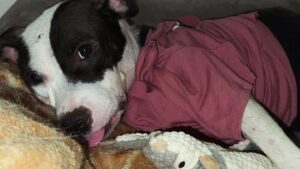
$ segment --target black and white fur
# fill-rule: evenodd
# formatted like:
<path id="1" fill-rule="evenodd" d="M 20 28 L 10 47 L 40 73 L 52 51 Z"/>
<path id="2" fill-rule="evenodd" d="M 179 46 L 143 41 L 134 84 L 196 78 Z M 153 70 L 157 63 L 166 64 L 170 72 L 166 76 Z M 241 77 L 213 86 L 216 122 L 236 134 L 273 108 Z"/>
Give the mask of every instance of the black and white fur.
<path id="1" fill-rule="evenodd" d="M 23 30 L 8 30 L 2 37 L 1 43 L 2 55 L 18 64 L 26 81 L 39 98 L 56 108 L 58 116 L 62 122 L 62 126 L 70 129 L 71 133 L 92 135 L 107 127 L 106 136 L 117 123 L 122 113 L 122 105 L 126 98 L 126 92 L 134 79 L 135 64 L 139 51 L 137 36 L 138 32 L 127 23 L 124 18 L 128 16 L 134 16 L 138 10 L 135 1 L 131 0 L 73 0 L 59 3 L 48 9 L 38 18 Z M 300 151 L 290 140 L 279 126 L 270 116 L 264 108 L 254 99 L 250 98 L 245 110 L 242 122 L 242 130 L 244 135 L 255 143 L 282 169 L 300 169 Z M 90 124 L 90 127 L 83 127 Z M 72 131 L 74 128 L 79 131 Z"/>
<path id="2" fill-rule="evenodd" d="M 56 108 L 58 116 L 62 120 L 61 125 L 69 130 L 72 128 L 85 129 L 82 131 L 71 131 L 77 134 L 95 133 L 101 129 L 105 129 L 108 134 L 118 122 L 122 113 L 122 106 L 126 100 L 125 92 L 134 78 L 134 71 L 136 58 L 139 52 L 139 47 L 136 41 L 132 29 L 123 18 L 127 16 L 135 15 L 137 11 L 134 1 L 115 1 L 73 0 L 59 3 L 43 12 L 36 20 L 26 27 L 25 31 L 15 30 L 8 30 L 2 37 L 2 50 L 3 56 L 8 58 L 18 64 L 25 80 L 40 99 Z M 87 116 L 90 114 L 92 123 L 90 129 L 76 126 L 80 123 L 86 124 Z M 86 56 L 81 55 L 86 55 L 87 49 L 92 52 Z M 129 10 L 126 5 L 132 5 Z M 66 123 L 72 126 L 65 125 Z"/>

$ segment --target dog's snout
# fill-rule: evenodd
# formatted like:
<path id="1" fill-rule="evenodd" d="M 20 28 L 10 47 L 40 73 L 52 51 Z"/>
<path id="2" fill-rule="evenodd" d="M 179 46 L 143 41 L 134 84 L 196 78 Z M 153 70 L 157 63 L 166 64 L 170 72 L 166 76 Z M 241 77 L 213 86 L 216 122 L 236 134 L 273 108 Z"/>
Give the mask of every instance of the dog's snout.
<path id="1" fill-rule="evenodd" d="M 81 106 L 82 107 L 77 108 L 70 112 L 65 113 L 60 119 L 60 126 L 63 130 L 65 132 L 73 137 L 76 137 L 85 135 L 89 132 L 91 131 L 92 125 L 92 121 L 93 123 L 91 112 L 90 110 L 86 108 Z"/>

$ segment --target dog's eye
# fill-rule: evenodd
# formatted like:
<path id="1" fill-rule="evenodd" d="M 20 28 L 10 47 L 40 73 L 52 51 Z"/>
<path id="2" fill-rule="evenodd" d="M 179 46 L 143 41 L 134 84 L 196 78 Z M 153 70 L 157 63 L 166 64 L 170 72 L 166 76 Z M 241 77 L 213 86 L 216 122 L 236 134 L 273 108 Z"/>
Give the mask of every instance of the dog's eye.
<path id="1" fill-rule="evenodd" d="M 78 54 L 81 60 L 83 60 L 87 58 L 91 55 L 92 51 L 92 46 L 89 44 L 84 44 L 86 45 L 81 45 L 78 49 Z"/>
<path id="2" fill-rule="evenodd" d="M 30 81 L 34 84 L 36 85 L 42 83 L 44 79 L 43 80 L 43 76 L 39 73 L 35 71 L 31 71 L 29 74 Z"/>

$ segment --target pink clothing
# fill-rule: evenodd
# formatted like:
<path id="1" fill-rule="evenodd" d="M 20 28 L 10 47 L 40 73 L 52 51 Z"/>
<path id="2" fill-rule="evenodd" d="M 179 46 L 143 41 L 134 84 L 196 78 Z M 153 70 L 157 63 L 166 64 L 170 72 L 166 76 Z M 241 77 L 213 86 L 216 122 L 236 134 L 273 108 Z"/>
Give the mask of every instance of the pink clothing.
<path id="1" fill-rule="evenodd" d="M 180 18 L 181 26 L 177 27 L 175 21 L 164 22 L 158 25 L 155 30 L 148 35 L 145 47 L 142 48 L 136 67 L 136 79 L 128 93 L 129 104 L 124 119 L 129 125 L 146 131 L 150 131 L 178 126 L 189 126 L 197 129 L 207 135 L 221 140 L 227 143 L 231 143 L 243 139 L 241 132 L 241 121 L 246 104 L 251 94 L 261 102 L 279 119 L 287 125 L 291 124 L 296 115 L 297 92 L 295 79 L 286 55 L 279 43 L 269 30 L 256 18 L 256 13 L 252 13 L 220 19 L 202 21 L 195 17 L 190 16 Z"/>

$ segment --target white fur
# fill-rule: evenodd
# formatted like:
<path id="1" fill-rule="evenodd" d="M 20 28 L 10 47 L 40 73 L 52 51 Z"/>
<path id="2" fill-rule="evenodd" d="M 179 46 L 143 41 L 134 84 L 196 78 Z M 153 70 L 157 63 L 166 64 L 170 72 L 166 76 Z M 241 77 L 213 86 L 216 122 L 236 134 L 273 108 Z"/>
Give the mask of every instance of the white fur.
<path id="1" fill-rule="evenodd" d="M 60 3 L 44 11 L 42 15 L 40 16 L 25 29 L 21 36 L 28 47 L 29 54 L 30 56 L 29 65 L 32 69 L 37 71 L 42 74 L 46 82 L 45 83 L 34 88 L 35 92 L 45 101 L 49 100 L 49 93 L 57 86 L 61 86 L 67 82 L 56 60 L 51 47 L 49 36 L 50 31 L 51 21 L 56 10 L 60 5 Z M 55 101 L 52 97 L 52 101 L 51 105 L 55 107 Z M 53 82 L 59 82 L 62 84 L 53 84 Z"/>
<path id="2" fill-rule="evenodd" d="M 285 134 L 279 126 L 270 116 L 262 106 L 253 99 L 251 98 L 248 103 L 246 107 L 242 121 L 242 125 L 241 127 L 243 134 L 251 140 L 260 147 L 267 156 L 281 169 L 300 169 L 300 151 L 291 141 Z"/>
<path id="3" fill-rule="evenodd" d="M 120 71 L 125 77 L 125 85 L 126 91 L 130 87 L 135 77 L 135 67 L 140 48 L 136 40 L 136 36 L 135 29 L 129 26 L 127 22 L 123 20 L 120 20 L 119 22 L 122 32 L 124 35 L 126 39 L 126 44 L 125 49 L 123 54 L 122 59 L 118 65 L 118 67 Z"/>

